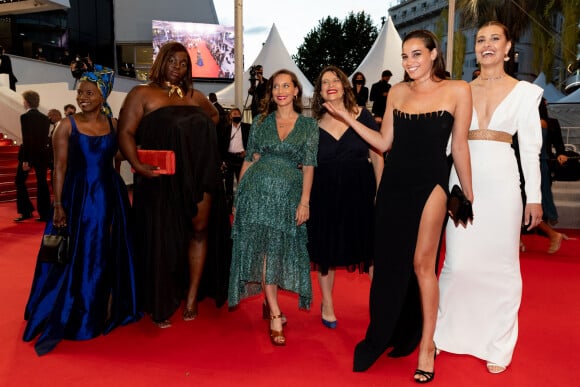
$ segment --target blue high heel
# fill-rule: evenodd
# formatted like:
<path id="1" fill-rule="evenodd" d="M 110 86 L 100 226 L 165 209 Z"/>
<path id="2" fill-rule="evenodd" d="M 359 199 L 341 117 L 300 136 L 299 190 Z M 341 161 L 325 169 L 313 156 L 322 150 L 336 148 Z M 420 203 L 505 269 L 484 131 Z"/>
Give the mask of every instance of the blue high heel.
<path id="1" fill-rule="evenodd" d="M 336 329 L 337 327 L 337 320 L 333 321 L 330 321 L 325 319 L 321 316 L 321 320 L 323 325 L 327 328 L 332 329 Z M 323 305 L 321 303 L 321 314 L 322 314 Z"/>

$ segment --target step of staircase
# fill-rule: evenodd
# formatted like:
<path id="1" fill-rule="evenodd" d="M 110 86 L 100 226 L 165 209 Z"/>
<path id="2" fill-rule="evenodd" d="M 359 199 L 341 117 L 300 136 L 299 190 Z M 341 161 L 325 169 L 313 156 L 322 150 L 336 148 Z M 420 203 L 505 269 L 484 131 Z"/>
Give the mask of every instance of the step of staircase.
<path id="1" fill-rule="evenodd" d="M 19 146 L 7 145 L 9 146 L 0 146 L 0 202 L 15 201 L 16 199 L 16 192 L 15 179 L 18 162 L 18 156 Z M 26 181 L 26 184 L 30 198 L 32 199 L 36 198 L 36 177 L 33 169 L 31 170 Z"/>
<path id="2" fill-rule="evenodd" d="M 554 181 L 552 185 L 552 190 L 554 198 L 554 201 L 558 210 L 559 218 L 559 223 L 554 227 L 558 228 L 575 229 L 580 229 L 580 181 Z"/>

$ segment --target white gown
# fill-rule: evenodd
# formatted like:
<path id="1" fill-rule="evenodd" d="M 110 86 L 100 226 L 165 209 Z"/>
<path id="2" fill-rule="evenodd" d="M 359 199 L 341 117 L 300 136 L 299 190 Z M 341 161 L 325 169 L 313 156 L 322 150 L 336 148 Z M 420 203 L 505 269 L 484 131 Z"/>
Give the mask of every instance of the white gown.
<path id="1" fill-rule="evenodd" d="M 446 255 L 439 281 L 440 287 L 440 301 L 434 341 L 439 349 L 456 354 L 468 354 L 505 367 L 510 364 L 518 333 L 518 313 L 522 292 L 522 285 L 519 262 L 519 245 L 522 216 L 522 203 L 519 174 L 514 152 L 509 143 L 483 140 L 469 140 L 471 159 L 474 199 L 473 206 L 474 217 L 473 223 L 464 228 L 449 221 L 446 228 Z M 541 203 L 539 156 L 542 140 L 538 107 L 543 89 L 521 80 L 497 107 L 490 120 L 488 128 L 479 128 L 477 114 L 474 108 L 470 129 L 492 129 L 517 135 L 528 203 Z M 449 185 L 460 184 L 454 167 L 451 173 Z"/>

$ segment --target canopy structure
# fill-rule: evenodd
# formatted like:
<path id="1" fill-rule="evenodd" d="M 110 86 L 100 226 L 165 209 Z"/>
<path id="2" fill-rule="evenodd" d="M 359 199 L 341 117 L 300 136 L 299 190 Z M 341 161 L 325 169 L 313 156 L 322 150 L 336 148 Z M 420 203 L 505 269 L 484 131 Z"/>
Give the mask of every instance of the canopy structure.
<path id="1" fill-rule="evenodd" d="M 273 24 L 267 39 L 258 55 L 251 65 L 263 65 L 264 77 L 269 78 L 271 74 L 283 68 L 290 70 L 296 74 L 303 88 L 303 101 L 305 105 L 309 105 L 309 99 L 313 96 L 314 87 L 294 62 L 288 52 L 280 36 L 275 24 Z M 219 102 L 223 105 L 229 105 L 231 106 L 235 104 L 235 85 L 232 83 L 216 93 Z M 245 102 L 250 83 L 249 68 L 243 72 L 243 93 Z M 250 96 L 246 104 L 249 106 L 252 97 Z"/>
<path id="2" fill-rule="evenodd" d="M 560 91 L 551 83 L 547 84 L 546 81 L 545 75 L 542 71 L 533 83 L 540 87 L 544 90 L 543 97 L 550 103 L 559 101 L 560 99 L 564 97 L 564 94 Z"/>
<path id="3" fill-rule="evenodd" d="M 563 97 L 555 102 L 560 103 L 580 103 L 580 89 L 578 89 L 572 93 L 568 95 Z"/>
<path id="4" fill-rule="evenodd" d="M 365 76 L 367 80 L 367 87 L 379 81 L 383 70 L 390 70 L 393 74 L 389 83 L 394 84 L 400 82 L 404 79 L 404 71 L 401 62 L 402 40 L 390 17 L 383 27 L 379 35 L 367 55 L 353 73 L 362 72 Z"/>

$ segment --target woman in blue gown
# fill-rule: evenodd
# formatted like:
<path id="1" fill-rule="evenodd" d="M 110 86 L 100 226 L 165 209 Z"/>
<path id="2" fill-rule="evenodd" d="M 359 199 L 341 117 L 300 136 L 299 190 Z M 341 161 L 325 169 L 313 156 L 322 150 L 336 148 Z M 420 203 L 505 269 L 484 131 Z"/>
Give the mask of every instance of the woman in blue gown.
<path id="1" fill-rule="evenodd" d="M 45 233 L 49 233 L 58 227 L 66 227 L 70 237 L 70 261 L 66 264 L 37 262 L 31 292 L 25 311 L 26 326 L 23 338 L 27 342 L 40 335 L 35 344 L 36 353 L 41 356 L 52 350 L 62 339 L 79 340 L 90 339 L 109 332 L 116 327 L 136 321 L 141 317 L 136 307 L 134 267 L 132 241 L 127 222 L 130 204 L 125 184 L 113 166 L 113 159 L 117 151 L 116 121 L 111 119 L 105 100 L 113 86 L 113 72 L 95 65 L 97 71 L 84 74 L 79 83 L 77 94 L 77 103 L 83 112 L 68 117 L 61 121 L 53 136 L 55 166 L 54 181 L 54 217 L 48 222 Z"/>

